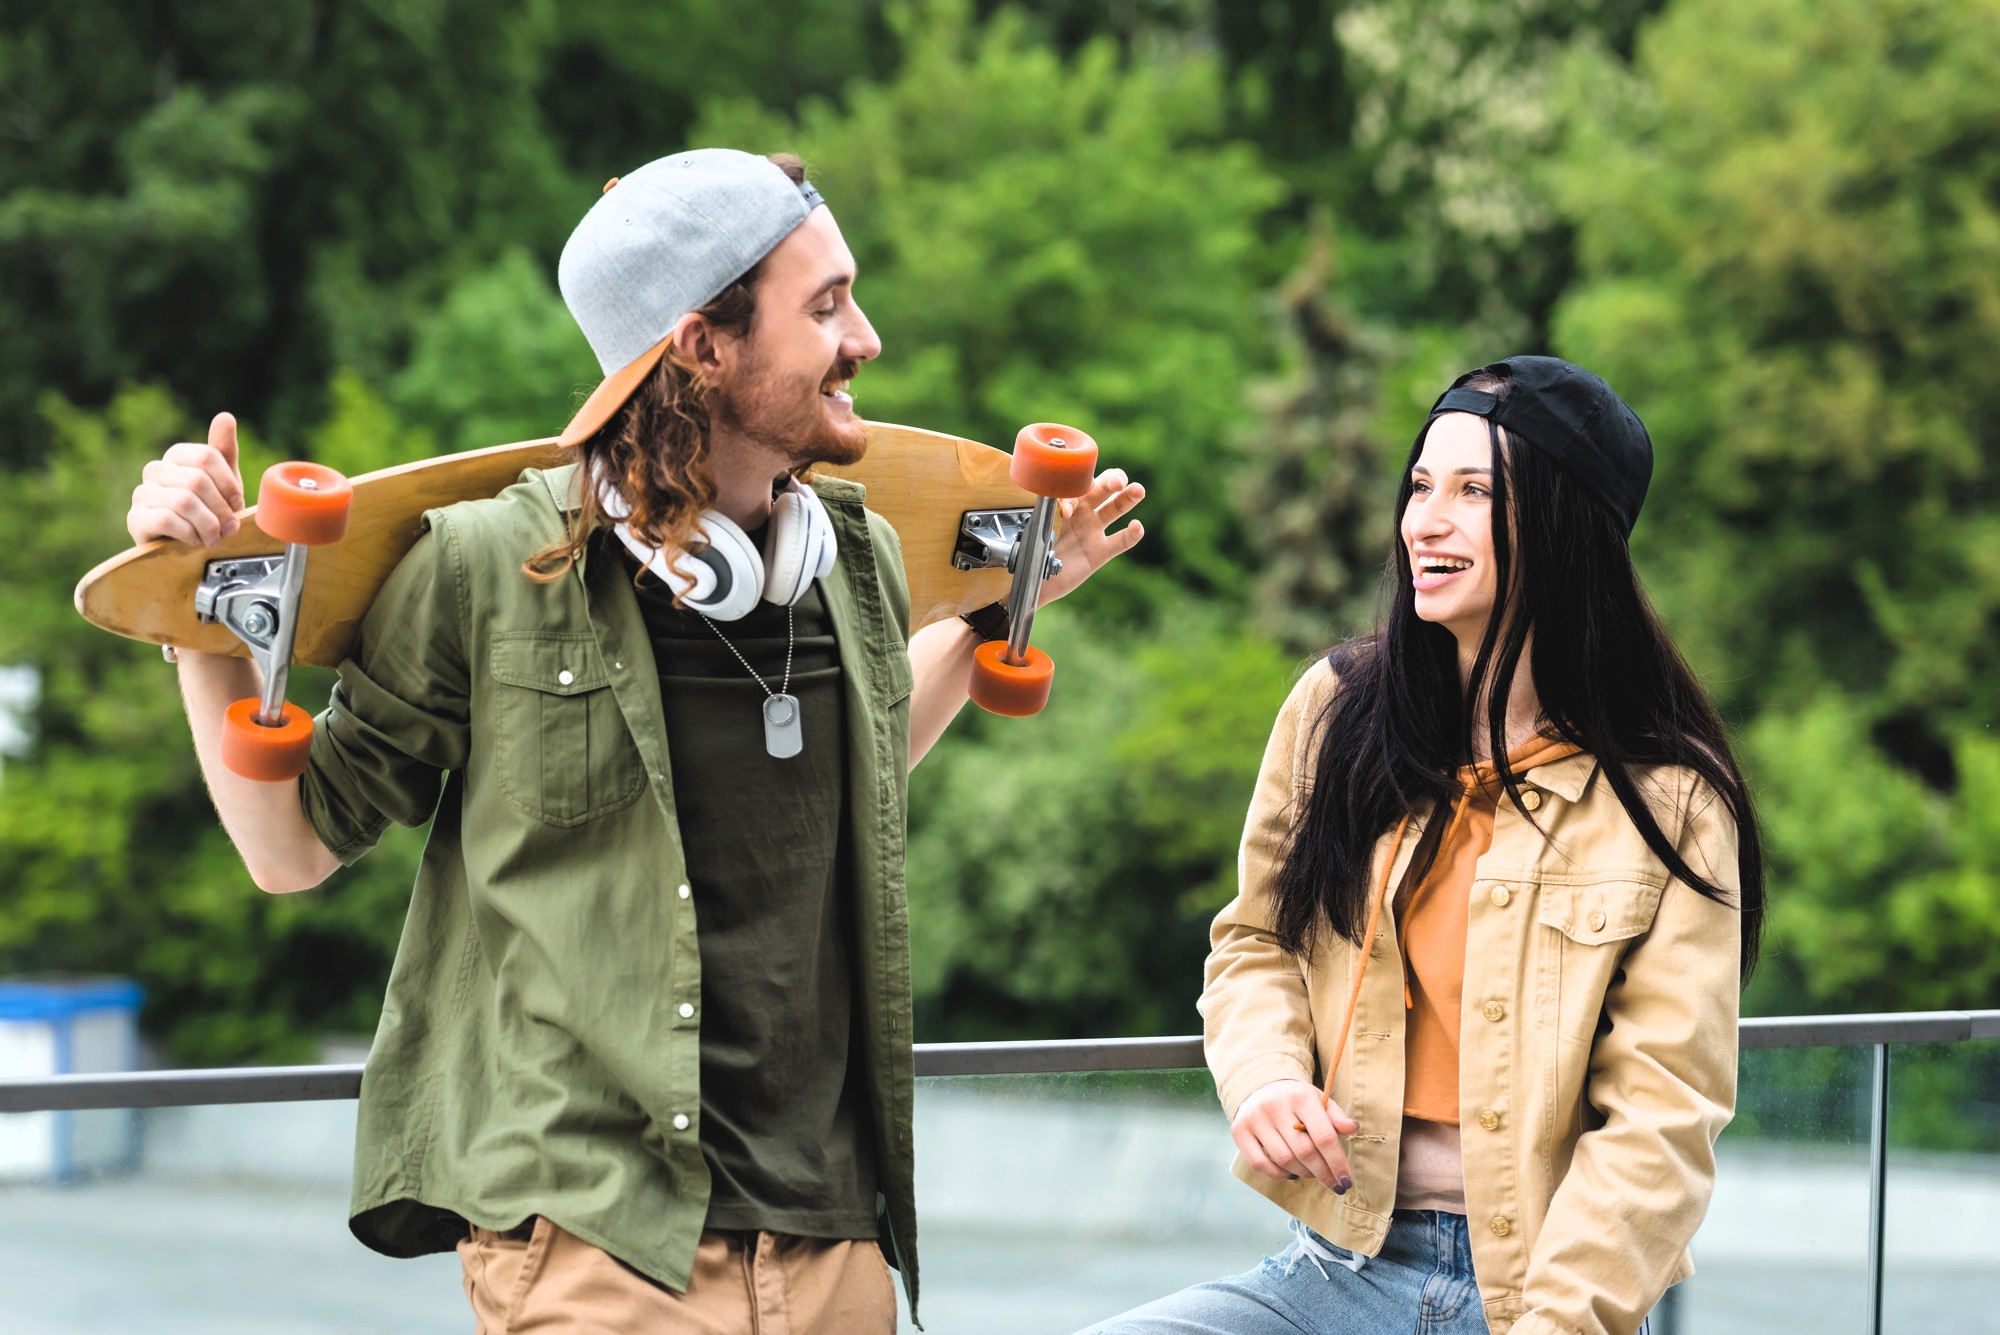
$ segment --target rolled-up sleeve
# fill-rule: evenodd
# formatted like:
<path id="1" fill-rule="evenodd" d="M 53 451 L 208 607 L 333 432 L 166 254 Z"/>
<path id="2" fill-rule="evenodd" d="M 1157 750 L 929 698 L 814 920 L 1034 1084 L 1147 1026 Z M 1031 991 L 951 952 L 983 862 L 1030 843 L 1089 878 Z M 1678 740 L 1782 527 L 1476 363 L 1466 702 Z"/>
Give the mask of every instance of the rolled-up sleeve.
<path id="1" fill-rule="evenodd" d="M 424 532 L 390 575 L 363 620 L 349 657 L 341 665 L 329 705 L 317 718 L 309 766 L 301 781 L 301 803 L 321 842 L 345 865 L 372 849 L 389 822 L 419 826 L 435 812 L 446 773 L 464 765 L 469 745 L 469 683 L 461 574 L 448 525 L 427 514 Z"/>
<path id="2" fill-rule="evenodd" d="M 1714 1142 L 1731 1116 L 1735 1101 L 1741 923 L 1735 899 L 1739 887 L 1736 822 L 1713 791 L 1703 786 L 1693 793 L 1676 850 L 1694 871 L 1730 894 L 1731 903 L 1718 903 L 1677 880 L 1667 886 L 1651 929 L 1630 952 L 1604 1002 L 1604 1024 L 1591 1052 L 1587 1097 L 1604 1121 L 1579 1138 L 1529 1262 L 1524 1298 L 1528 1309 L 1512 1329 L 1521 1335 L 1624 1335 L 1635 1330 L 1672 1281 L 1708 1206 L 1715 1179 Z"/>

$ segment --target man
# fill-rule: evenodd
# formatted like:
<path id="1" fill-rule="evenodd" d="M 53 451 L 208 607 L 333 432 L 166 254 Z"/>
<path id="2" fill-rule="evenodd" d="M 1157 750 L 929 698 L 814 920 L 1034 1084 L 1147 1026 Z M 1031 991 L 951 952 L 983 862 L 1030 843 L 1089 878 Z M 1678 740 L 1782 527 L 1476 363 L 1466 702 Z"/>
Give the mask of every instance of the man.
<path id="1" fill-rule="evenodd" d="M 843 481 L 794 482 L 812 462 L 858 460 L 867 442 L 846 386 L 881 346 L 854 297 L 855 260 L 797 160 L 702 149 L 663 159 L 611 183 L 564 248 L 561 288 L 607 376 L 562 435 L 577 463 L 526 477 L 498 498 L 436 510 L 372 608 L 315 734 L 311 767 L 296 786 L 250 783 L 217 761 L 224 707 L 259 691 L 255 667 L 235 658 L 179 653 L 182 688 L 201 763 L 224 824 L 262 889 L 308 889 L 373 845 L 388 822 L 434 821 L 362 1090 L 351 1227 L 366 1244 L 395 1256 L 458 1249 L 480 1331 L 892 1331 L 896 1312 L 885 1252 L 916 1303 L 910 1004 L 903 866 L 907 773 L 963 705 L 975 644 L 1004 633 L 997 610 L 907 634 L 908 600 L 896 536 Z M 127 519 L 132 537 L 219 543 L 242 502 L 233 418 L 218 415 L 207 444 L 179 443 L 147 468 Z M 1138 523 L 1106 533 L 1144 494 L 1114 469 L 1070 507 L 1054 599 L 1140 539 Z"/>

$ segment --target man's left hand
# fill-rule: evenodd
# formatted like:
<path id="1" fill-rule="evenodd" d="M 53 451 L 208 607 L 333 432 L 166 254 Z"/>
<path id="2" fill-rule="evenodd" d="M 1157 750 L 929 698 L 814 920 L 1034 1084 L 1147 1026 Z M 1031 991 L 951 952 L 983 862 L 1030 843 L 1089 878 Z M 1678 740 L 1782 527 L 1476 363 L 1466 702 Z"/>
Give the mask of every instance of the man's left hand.
<path id="1" fill-rule="evenodd" d="M 1085 496 L 1059 501 L 1063 523 L 1054 548 L 1062 567 L 1059 573 L 1042 584 L 1039 606 L 1044 606 L 1066 595 L 1115 558 L 1134 547 L 1144 535 L 1143 524 L 1136 520 L 1111 533 L 1110 526 L 1126 516 L 1145 498 L 1144 485 L 1130 481 L 1123 470 L 1113 468 L 1099 474 Z"/>

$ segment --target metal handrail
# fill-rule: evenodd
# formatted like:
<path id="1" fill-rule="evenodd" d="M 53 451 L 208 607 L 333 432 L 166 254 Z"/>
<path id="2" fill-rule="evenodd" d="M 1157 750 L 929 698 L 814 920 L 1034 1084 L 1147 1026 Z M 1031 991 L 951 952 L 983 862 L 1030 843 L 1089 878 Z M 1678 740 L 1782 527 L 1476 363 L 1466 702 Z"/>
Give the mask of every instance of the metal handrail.
<path id="1" fill-rule="evenodd" d="M 43 1111 L 348 1100 L 360 1095 L 362 1064 L 330 1065 L 163 1071 L 0 1079 L 0 1113 Z M 1116 1071 L 1199 1069 L 1205 1065 L 1200 1036 L 917 1044 L 914 1069 L 919 1077 L 1065 1074 Z M 1941 1043 L 2000 1038 L 2000 1009 L 1826 1016 L 1751 1018 L 1739 1022 L 1739 1044 L 1744 1049 L 1826 1046 L 1883 1046 L 1899 1043 Z"/>

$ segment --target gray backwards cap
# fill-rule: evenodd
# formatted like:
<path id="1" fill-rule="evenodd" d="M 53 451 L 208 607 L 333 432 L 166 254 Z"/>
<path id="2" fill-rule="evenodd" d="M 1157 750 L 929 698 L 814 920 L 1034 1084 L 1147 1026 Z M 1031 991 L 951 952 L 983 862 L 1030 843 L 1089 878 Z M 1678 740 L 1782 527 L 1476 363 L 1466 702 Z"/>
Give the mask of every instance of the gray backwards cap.
<path id="1" fill-rule="evenodd" d="M 681 317 L 705 305 L 764 258 L 823 201 L 812 185 L 798 185 L 772 160 L 734 149 L 697 149 L 656 160 L 611 183 L 572 233 L 560 257 L 557 280 L 564 299 L 607 376 L 562 434 L 561 443 L 574 445 L 599 430 L 658 362 L 665 340 Z"/>

